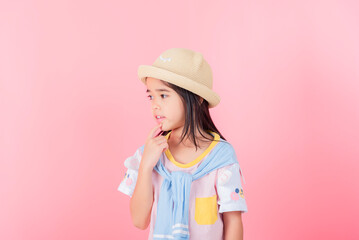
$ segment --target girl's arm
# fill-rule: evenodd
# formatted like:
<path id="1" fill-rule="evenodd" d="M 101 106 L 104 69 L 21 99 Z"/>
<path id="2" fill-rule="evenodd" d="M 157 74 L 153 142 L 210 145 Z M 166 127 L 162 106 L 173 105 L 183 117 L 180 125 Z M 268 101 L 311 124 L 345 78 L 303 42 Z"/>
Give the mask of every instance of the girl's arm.
<path id="1" fill-rule="evenodd" d="M 224 232 L 224 240 L 243 240 L 243 228 L 241 212 L 239 211 L 233 211 L 229 212 L 223 212 Z"/>
<path id="2" fill-rule="evenodd" d="M 161 123 L 155 127 L 151 130 L 146 142 L 140 164 L 138 174 L 136 185 L 130 202 L 130 210 L 133 223 L 136 227 L 143 230 L 147 228 L 150 222 L 152 208 L 154 197 L 152 181 L 152 175 L 153 169 L 159 159 L 161 154 L 164 150 L 168 148 L 167 139 L 162 135 L 155 137 L 155 133 L 158 128 L 162 127 L 162 123 Z"/>
<path id="3" fill-rule="evenodd" d="M 146 168 L 140 165 L 138 176 L 134 192 L 130 201 L 130 210 L 133 223 L 136 227 L 143 230 L 147 228 L 150 222 L 150 219 L 153 202 L 153 197 L 152 174 L 152 168 Z"/>

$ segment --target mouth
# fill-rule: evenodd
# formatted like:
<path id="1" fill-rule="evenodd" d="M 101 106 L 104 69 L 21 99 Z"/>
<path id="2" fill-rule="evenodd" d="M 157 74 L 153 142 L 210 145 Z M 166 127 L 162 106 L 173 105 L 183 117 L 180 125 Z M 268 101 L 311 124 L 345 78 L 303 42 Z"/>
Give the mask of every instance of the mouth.
<path id="1" fill-rule="evenodd" d="M 155 117 L 155 119 L 158 123 L 162 122 L 165 118 L 164 116 L 157 115 L 153 116 Z"/>

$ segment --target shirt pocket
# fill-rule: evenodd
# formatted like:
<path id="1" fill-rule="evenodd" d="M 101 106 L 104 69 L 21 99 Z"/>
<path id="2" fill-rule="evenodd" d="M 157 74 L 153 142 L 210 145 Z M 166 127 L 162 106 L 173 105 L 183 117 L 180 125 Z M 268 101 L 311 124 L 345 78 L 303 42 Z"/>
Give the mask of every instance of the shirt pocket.
<path id="1" fill-rule="evenodd" d="M 211 225 L 215 223 L 218 218 L 218 216 L 217 195 L 215 194 L 216 195 L 210 197 L 196 198 L 195 201 L 195 219 L 198 225 Z"/>

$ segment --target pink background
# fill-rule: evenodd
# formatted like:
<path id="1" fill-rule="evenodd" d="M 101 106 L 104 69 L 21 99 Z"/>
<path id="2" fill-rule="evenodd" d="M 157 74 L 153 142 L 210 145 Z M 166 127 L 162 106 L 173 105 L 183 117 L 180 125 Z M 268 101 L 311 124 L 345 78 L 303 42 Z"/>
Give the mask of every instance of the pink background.
<path id="1" fill-rule="evenodd" d="M 249 212 L 243 215 L 244 235 L 247 240 L 322 239 L 359 239 L 358 221 L 359 211 L 359 126 L 359 4 L 355 0 L 337 1 L 284 1 L 263 0 L 247 1 L 83 1 L 79 0 L 53 1 L 4 1 L 0 3 L 0 233 L 0 239 L 12 240 L 29 239 L 39 240 L 80 239 L 146 239 L 148 231 L 137 230 L 131 223 L 128 197 L 116 190 L 125 173 L 124 160 L 143 144 L 149 131 L 154 125 L 144 85 L 137 78 L 137 67 L 141 64 L 151 64 L 164 50 L 174 47 L 185 47 L 201 52 L 212 66 L 214 77 L 214 89 L 222 98 L 220 105 L 211 111 L 215 123 L 224 136 L 234 145 L 245 177 L 244 191 Z"/>

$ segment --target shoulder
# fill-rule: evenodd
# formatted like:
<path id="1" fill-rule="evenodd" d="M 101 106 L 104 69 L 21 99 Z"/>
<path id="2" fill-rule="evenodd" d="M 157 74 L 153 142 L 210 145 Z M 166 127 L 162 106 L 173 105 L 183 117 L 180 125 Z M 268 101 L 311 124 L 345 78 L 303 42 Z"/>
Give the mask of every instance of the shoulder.
<path id="1" fill-rule="evenodd" d="M 221 138 L 217 144 L 217 152 L 222 156 L 226 156 L 228 158 L 236 158 L 236 153 L 235 149 L 231 143 L 225 140 L 222 139 Z"/>
<path id="2" fill-rule="evenodd" d="M 222 140 L 221 142 L 223 146 L 224 149 L 229 152 L 235 152 L 235 150 L 232 144 L 229 142 L 225 140 Z"/>
<path id="3" fill-rule="evenodd" d="M 135 153 L 135 155 L 142 156 L 144 151 L 145 144 L 142 145 L 136 148 Z"/>
<path id="4" fill-rule="evenodd" d="M 136 153 L 138 153 L 142 155 L 143 153 L 145 144 L 142 145 L 138 147 L 137 146 Z"/>
<path id="5" fill-rule="evenodd" d="M 124 162 L 125 167 L 129 169 L 136 170 L 136 172 L 139 168 L 139 167 L 143 153 L 144 145 L 143 145 L 139 147 L 138 147 L 132 155 L 127 158 Z"/>
<path id="6" fill-rule="evenodd" d="M 230 175 L 229 171 L 233 172 L 234 171 L 235 172 L 240 168 L 239 163 L 235 149 L 233 145 L 229 142 L 225 140 L 221 139 L 220 145 L 219 147 L 220 149 L 218 153 L 217 153 L 221 158 L 225 158 L 227 160 L 227 164 L 217 169 L 218 174 L 224 173 L 228 173 Z"/>

